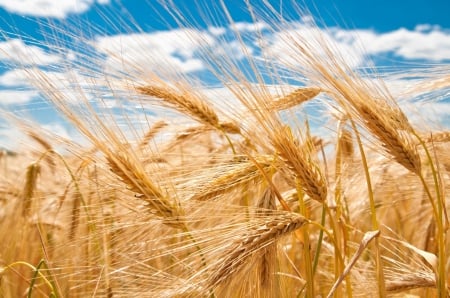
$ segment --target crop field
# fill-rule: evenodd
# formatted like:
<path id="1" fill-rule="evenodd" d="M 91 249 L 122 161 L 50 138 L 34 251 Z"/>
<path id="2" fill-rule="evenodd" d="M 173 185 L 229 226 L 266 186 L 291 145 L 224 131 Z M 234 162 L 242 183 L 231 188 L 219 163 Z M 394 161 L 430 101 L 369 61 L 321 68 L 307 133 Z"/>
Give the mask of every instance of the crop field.
<path id="1" fill-rule="evenodd" d="M 53 26 L 55 35 L 48 40 L 62 56 L 69 47 L 77 58 L 65 60 L 49 72 L 35 66 L 24 68 L 29 80 L 60 117 L 77 130 L 78 138 L 71 139 L 56 135 L 11 111 L 1 112 L 10 125 L 28 137 L 17 148 L 0 152 L 0 297 L 407 297 L 447 297 L 450 269 L 447 204 L 450 200 L 450 132 L 444 124 L 420 118 L 420 104 L 450 94 L 449 65 L 428 65 L 425 71 L 414 68 L 390 74 L 379 74 L 376 68 L 353 69 L 314 24 L 308 24 L 314 34 L 303 35 L 294 30 L 284 30 L 285 63 L 273 62 L 262 32 L 232 33 L 243 59 L 238 60 L 226 45 L 226 38 L 211 51 L 207 38 L 195 33 L 195 25 L 176 13 L 177 7 L 169 7 L 189 42 L 197 44 L 202 62 L 209 71 L 210 81 L 184 74 L 175 67 L 166 67 L 144 49 L 140 57 L 131 59 L 112 48 L 107 63 L 85 36 L 76 36 L 77 28 Z M 256 22 L 262 20 L 274 31 L 289 28 L 290 22 L 266 7 L 250 7 Z M 399 77 L 415 77 L 414 84 L 392 93 L 388 85 Z M 258 47 L 258 60 L 244 45 L 251 38 Z M 71 38 L 60 38 L 61 31 Z"/>

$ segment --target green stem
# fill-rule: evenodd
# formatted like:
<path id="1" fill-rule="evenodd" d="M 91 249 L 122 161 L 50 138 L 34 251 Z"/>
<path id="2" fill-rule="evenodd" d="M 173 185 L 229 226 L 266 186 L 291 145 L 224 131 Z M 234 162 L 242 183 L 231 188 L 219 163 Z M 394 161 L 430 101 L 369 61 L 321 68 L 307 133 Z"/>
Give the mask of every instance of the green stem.
<path id="1" fill-rule="evenodd" d="M 30 284 L 27 296 L 27 298 L 31 298 L 31 297 L 33 290 L 34 285 L 38 277 L 39 272 L 40 268 L 44 263 L 45 262 L 44 259 L 41 259 L 34 271 Z"/>
<path id="2" fill-rule="evenodd" d="M 55 297 L 59 297 L 57 294 L 56 289 L 53 283 L 46 278 L 45 275 L 40 272 L 40 267 L 46 262 L 43 260 L 41 260 L 38 265 L 38 267 L 35 267 L 27 262 L 19 261 L 12 263 L 6 266 L 7 269 L 13 269 L 11 268 L 19 265 L 23 265 L 28 267 L 32 269 L 34 273 L 32 279 L 30 283 L 30 286 L 27 297 L 31 297 L 31 294 L 33 286 L 38 276 L 44 280 L 44 281 L 51 290 L 51 295 L 54 295 Z"/>

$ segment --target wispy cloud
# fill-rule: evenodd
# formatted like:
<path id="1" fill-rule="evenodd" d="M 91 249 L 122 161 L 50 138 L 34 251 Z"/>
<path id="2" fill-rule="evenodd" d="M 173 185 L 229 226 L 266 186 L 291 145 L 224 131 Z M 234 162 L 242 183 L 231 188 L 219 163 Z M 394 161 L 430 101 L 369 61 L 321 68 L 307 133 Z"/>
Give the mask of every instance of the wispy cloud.
<path id="1" fill-rule="evenodd" d="M 38 17 L 65 18 L 70 14 L 79 14 L 87 11 L 90 7 L 96 3 L 103 4 L 108 4 L 110 0 L 19 0 L 0 0 L 0 6 L 11 13 L 19 14 Z"/>

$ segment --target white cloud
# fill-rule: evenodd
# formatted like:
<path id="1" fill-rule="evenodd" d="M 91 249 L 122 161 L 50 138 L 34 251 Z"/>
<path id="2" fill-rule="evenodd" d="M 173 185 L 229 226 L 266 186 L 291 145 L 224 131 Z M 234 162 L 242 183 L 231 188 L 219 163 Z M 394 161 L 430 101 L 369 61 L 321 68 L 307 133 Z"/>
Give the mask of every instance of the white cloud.
<path id="1" fill-rule="evenodd" d="M 209 28 L 208 26 L 208 30 L 212 35 L 217 36 L 219 36 L 224 34 L 226 33 L 226 29 L 223 27 L 218 27 L 210 26 Z"/>
<path id="2" fill-rule="evenodd" d="M 6 129 L 4 124 L 0 124 L 0 150 L 4 149 L 13 151 L 19 149 L 21 144 L 26 137 L 25 136 L 21 130 L 17 127 L 7 124 L 6 125 Z"/>
<path id="3" fill-rule="evenodd" d="M 88 78 L 80 74 L 76 70 L 68 71 L 52 71 L 36 69 L 15 69 L 6 72 L 0 76 L 0 101 L 0 105 L 13 105 L 26 103 L 39 96 L 38 89 L 50 97 L 56 96 L 58 99 L 66 101 L 69 103 L 78 103 L 84 100 L 91 100 L 94 95 L 99 96 L 99 90 L 98 86 L 105 86 L 106 82 L 101 78 Z"/>
<path id="4" fill-rule="evenodd" d="M 33 98 L 38 96 L 38 92 L 37 91 L 27 90 L 0 90 L 0 105 L 6 105 L 21 104 L 26 103 L 32 100 Z"/>
<path id="5" fill-rule="evenodd" d="M 437 26 L 425 25 L 419 25 L 413 30 L 402 28 L 390 32 L 382 33 L 377 33 L 371 30 L 350 30 L 334 29 L 334 37 L 340 42 L 346 43 L 350 46 L 363 47 L 366 53 L 374 55 L 384 53 L 391 52 L 400 57 L 406 59 L 422 59 L 434 61 L 450 60 L 450 32 L 441 29 Z"/>
<path id="6" fill-rule="evenodd" d="M 52 54 L 45 51 L 41 48 L 33 45 L 29 45 L 25 44 L 22 40 L 18 39 L 11 39 L 0 43 L 0 60 L 7 60 L 20 65 L 46 65 L 59 62 L 61 59 L 58 55 Z"/>
<path id="7" fill-rule="evenodd" d="M 208 33 L 190 29 L 178 29 L 176 30 L 155 32 L 151 33 L 105 36 L 97 38 L 95 45 L 98 50 L 108 55 L 108 65 L 114 68 L 119 69 L 124 66 L 128 65 L 133 68 L 145 71 L 155 69 L 161 70 L 169 67 L 175 69 L 179 72 L 190 72 L 204 69 L 204 64 L 196 55 L 197 51 L 203 47 L 211 46 L 215 43 L 215 39 Z"/>
<path id="8" fill-rule="evenodd" d="M 267 49 L 270 56 L 286 65 L 293 66 L 302 65 L 300 49 L 297 45 L 308 44 L 315 55 L 325 57 L 326 60 L 328 56 L 324 48 L 324 44 L 329 46 L 332 51 L 334 56 L 339 57 L 350 67 L 355 68 L 361 65 L 364 61 L 363 51 L 347 39 L 337 38 L 330 32 L 322 30 L 303 24 L 293 24 L 293 28 L 288 29 L 274 33 L 268 40 L 270 45 Z"/>
<path id="9" fill-rule="evenodd" d="M 323 50 L 323 44 L 328 45 L 335 56 L 340 57 L 348 66 L 355 68 L 368 65 L 367 57 L 375 57 L 381 54 L 392 53 L 401 59 L 411 60 L 420 59 L 435 62 L 450 60 L 450 31 L 442 29 L 438 26 L 426 25 L 419 25 L 413 30 L 402 28 L 390 32 L 378 33 L 372 30 L 346 30 L 339 28 L 332 28 L 324 30 L 301 23 L 291 23 L 291 27 L 266 36 L 270 45 L 267 49 L 272 58 L 292 66 L 300 65 L 298 49 L 294 47 L 296 39 L 299 44 L 306 44 L 313 48 L 314 55 L 327 55 Z"/>
<path id="10" fill-rule="evenodd" d="M 425 123 L 425 129 L 441 130 L 444 126 L 448 129 L 450 125 L 450 104 L 443 102 L 431 102 L 409 103 L 405 102 L 400 105 L 402 109 L 408 117 L 409 121 L 415 125 L 420 128 L 424 128 Z"/>
<path id="11" fill-rule="evenodd" d="M 52 122 L 54 123 L 43 124 L 41 127 L 45 130 L 49 132 L 54 136 L 57 136 L 70 140 L 72 139 L 72 137 L 69 133 L 67 129 L 60 123 Z"/>
<path id="12" fill-rule="evenodd" d="M 238 31 L 242 32 L 246 31 L 247 32 L 259 32 L 266 29 L 269 29 L 270 27 L 267 23 L 263 22 L 249 23 L 251 22 L 237 22 L 233 24 L 233 28 Z"/>
<path id="13" fill-rule="evenodd" d="M 6 72 L 1 75 L 0 76 L 0 85 L 7 87 L 11 87 L 28 85 L 29 81 L 29 78 L 28 71 L 24 69 L 15 69 Z"/>
<path id="14" fill-rule="evenodd" d="M 66 18 L 68 14 L 79 14 L 86 11 L 96 2 L 103 5 L 108 4 L 109 0 L 35 0 L 0 0 L 0 6 L 11 13 L 40 17 Z"/>

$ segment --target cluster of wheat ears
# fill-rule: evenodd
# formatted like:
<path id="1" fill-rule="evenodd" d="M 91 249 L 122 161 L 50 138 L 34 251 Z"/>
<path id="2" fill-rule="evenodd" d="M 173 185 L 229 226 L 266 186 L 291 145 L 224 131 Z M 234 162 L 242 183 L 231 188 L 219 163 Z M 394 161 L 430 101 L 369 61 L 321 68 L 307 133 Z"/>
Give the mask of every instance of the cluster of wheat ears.
<path id="1" fill-rule="evenodd" d="M 371 296 L 448 297 L 449 267 L 447 230 L 449 226 L 446 205 L 449 191 L 450 157 L 448 131 L 431 129 L 429 123 L 412 124 L 386 86 L 389 78 L 382 79 L 373 73 L 352 70 L 317 30 L 317 37 L 307 38 L 291 30 L 285 36 L 286 60 L 299 63 L 276 64 L 269 59 L 254 59 L 246 52 L 241 32 L 234 35 L 241 43 L 246 62 L 245 68 L 226 50 L 213 52 L 206 46 L 201 49 L 205 64 L 222 87 L 216 96 L 197 80 L 171 68 L 144 68 L 141 64 L 123 60 L 118 53 L 111 55 L 119 66 L 127 62 L 126 72 L 111 68 L 101 68 L 101 58 L 93 59 L 88 47 L 80 47 L 81 61 L 58 65 L 68 79 L 57 81 L 37 67 L 27 69 L 31 81 L 56 108 L 90 142 L 83 145 L 49 134 L 36 126 L 9 119 L 29 136 L 27 146 L 14 154 L 5 152 L 0 156 L 0 297 L 366 297 Z M 433 95 L 449 88 L 450 80 L 443 75 L 447 68 L 440 66 L 423 73 L 412 89 L 405 91 L 404 97 L 414 98 L 419 94 Z M 278 15 L 262 14 L 273 30 L 288 28 L 290 23 Z M 254 34 L 263 58 L 266 49 L 262 34 L 255 30 Z M 313 126 L 318 112 L 328 120 L 320 130 Z M 84 74 L 91 86 L 70 78 L 74 71 Z M 105 103 L 104 94 L 110 94 L 116 105 L 115 110 Z M 66 98 L 68 92 L 75 94 L 76 100 Z M 162 117 L 150 117 L 156 109 Z"/>

